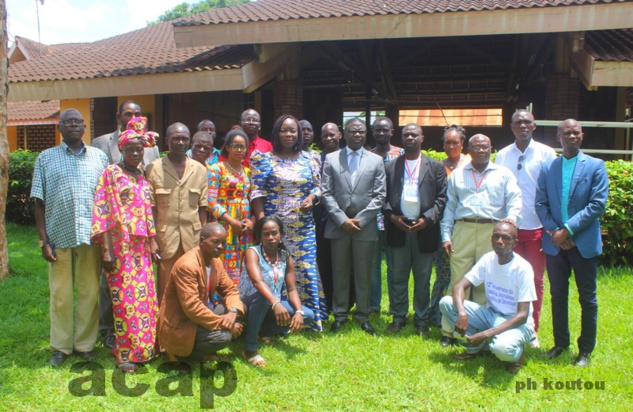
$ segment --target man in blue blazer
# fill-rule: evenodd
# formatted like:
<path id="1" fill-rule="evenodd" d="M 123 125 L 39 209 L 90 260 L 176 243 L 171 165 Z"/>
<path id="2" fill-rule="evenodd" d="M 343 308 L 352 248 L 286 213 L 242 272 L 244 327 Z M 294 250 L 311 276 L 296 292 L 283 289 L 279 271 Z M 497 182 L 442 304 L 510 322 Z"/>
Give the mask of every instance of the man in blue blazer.
<path id="1" fill-rule="evenodd" d="M 598 257 L 602 251 L 601 236 L 599 218 L 605 211 L 608 195 L 609 184 L 604 162 L 582 153 L 580 147 L 584 136 L 580 122 L 569 118 L 558 125 L 557 138 L 563 149 L 563 156 L 554 160 L 549 167 L 544 169 L 539 178 L 535 205 L 537 213 L 544 227 L 543 248 L 546 254 L 546 261 L 552 301 L 552 312 L 555 346 L 543 355 L 551 359 L 557 357 L 570 346 L 570 336 L 568 324 L 568 303 L 569 279 L 573 268 L 582 314 L 581 333 L 578 339 L 579 353 L 575 360 L 575 366 L 588 366 L 596 341 L 597 319 L 596 275 L 598 263 Z"/>

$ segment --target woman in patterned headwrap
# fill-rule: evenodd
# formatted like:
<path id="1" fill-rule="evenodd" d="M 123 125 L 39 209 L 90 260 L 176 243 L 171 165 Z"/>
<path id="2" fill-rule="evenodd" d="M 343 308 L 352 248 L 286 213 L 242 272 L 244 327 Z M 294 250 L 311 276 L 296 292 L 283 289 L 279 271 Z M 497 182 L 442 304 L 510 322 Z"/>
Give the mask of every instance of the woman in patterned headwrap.
<path id="1" fill-rule="evenodd" d="M 149 361 L 155 354 L 157 301 L 152 261 L 156 259 L 157 245 L 154 239 L 156 233 L 152 213 L 148 183 L 139 167 L 143 157 L 144 147 L 154 147 L 157 134 L 146 130 L 147 118 L 135 117 L 129 121 L 126 130 L 119 135 L 119 148 L 124 156 L 121 162 L 107 167 L 101 175 L 96 191 L 91 237 L 93 241 L 102 247 L 103 267 L 111 292 L 116 341 L 113 350 L 119 369 L 127 373 L 135 373 L 137 368 L 135 364 Z"/>

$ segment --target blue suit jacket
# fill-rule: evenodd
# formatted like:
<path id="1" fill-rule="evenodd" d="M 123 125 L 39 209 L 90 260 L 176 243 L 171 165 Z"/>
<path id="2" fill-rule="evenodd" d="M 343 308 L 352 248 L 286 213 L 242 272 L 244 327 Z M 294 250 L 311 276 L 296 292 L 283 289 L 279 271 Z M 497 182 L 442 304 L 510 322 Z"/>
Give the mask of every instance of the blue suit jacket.
<path id="1" fill-rule="evenodd" d="M 602 245 L 599 219 L 605 210 L 608 196 L 609 182 L 604 162 L 580 152 L 571 182 L 568 209 L 569 220 L 566 222 L 573 233 L 572 238 L 583 258 L 589 258 L 597 256 L 602 253 Z M 537 213 L 544 227 L 544 231 L 551 231 L 564 227 L 561 211 L 562 193 L 562 157 L 557 157 L 550 166 L 544 168 L 539 177 L 535 204 Z M 543 233 L 543 250 L 549 255 L 557 255 L 560 251 L 551 241 L 550 235 Z"/>

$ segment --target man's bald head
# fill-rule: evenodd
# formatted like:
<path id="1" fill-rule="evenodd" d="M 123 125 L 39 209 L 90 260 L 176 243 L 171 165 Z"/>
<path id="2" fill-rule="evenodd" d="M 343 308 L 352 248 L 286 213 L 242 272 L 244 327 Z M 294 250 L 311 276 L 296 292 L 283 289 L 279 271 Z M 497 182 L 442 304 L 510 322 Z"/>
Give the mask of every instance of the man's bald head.
<path id="1" fill-rule="evenodd" d="M 208 238 L 211 234 L 215 233 L 217 234 L 226 233 L 226 230 L 220 223 L 216 222 L 209 222 L 204 225 L 201 230 L 200 234 L 201 240 Z"/>

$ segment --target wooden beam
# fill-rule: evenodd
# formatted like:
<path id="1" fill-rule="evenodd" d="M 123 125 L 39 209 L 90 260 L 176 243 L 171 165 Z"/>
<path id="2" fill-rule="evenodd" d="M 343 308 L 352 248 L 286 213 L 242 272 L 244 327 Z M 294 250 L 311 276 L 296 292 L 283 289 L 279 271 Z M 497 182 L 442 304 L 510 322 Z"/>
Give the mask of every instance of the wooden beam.
<path id="1" fill-rule="evenodd" d="M 297 19 L 190 26 L 174 26 L 174 37 L 178 47 L 206 47 L 228 44 L 245 44 L 353 40 L 372 39 L 498 35 L 527 33 L 568 32 L 630 28 L 633 11 L 633 2 L 612 2 L 614 3 L 573 6 L 541 7 L 500 10 L 485 10 L 481 11 L 361 16 Z"/>
<path id="2" fill-rule="evenodd" d="M 110 77 L 94 79 L 10 83 L 9 101 L 35 101 L 80 98 L 91 98 L 126 95 L 166 94 L 211 91 L 242 90 L 244 86 L 241 69 L 225 69 L 222 70 L 130 76 Z"/>

